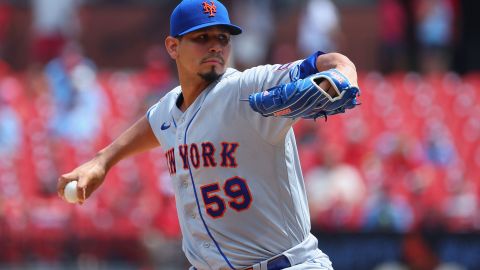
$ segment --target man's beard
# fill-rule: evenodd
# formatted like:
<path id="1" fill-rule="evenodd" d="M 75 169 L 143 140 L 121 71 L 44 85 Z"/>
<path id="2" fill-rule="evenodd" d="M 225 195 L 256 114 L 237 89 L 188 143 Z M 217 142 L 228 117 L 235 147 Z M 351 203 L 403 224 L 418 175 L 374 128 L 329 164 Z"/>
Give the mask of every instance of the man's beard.
<path id="1" fill-rule="evenodd" d="M 219 74 L 215 69 L 215 67 L 212 67 L 210 71 L 205 73 L 198 73 L 199 76 L 205 81 L 209 83 L 211 83 L 215 81 L 224 74 Z"/>

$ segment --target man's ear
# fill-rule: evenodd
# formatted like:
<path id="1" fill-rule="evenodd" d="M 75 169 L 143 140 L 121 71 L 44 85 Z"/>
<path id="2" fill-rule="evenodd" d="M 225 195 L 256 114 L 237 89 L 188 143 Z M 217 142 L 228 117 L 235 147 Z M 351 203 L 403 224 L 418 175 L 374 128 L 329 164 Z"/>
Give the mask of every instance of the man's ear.
<path id="1" fill-rule="evenodd" d="M 175 38 L 171 36 L 168 36 L 165 40 L 165 46 L 167 51 L 171 58 L 175 60 L 178 56 L 178 52 L 177 51 L 179 43 L 179 39 Z"/>

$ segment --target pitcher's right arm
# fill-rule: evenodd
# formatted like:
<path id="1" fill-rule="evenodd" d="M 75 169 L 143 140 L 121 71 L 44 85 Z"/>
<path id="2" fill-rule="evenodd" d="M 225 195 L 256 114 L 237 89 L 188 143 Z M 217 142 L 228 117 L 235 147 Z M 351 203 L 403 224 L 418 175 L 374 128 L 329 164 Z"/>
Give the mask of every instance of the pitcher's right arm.
<path id="1" fill-rule="evenodd" d="M 89 161 L 81 165 L 70 172 L 63 175 L 58 179 L 57 186 L 57 191 L 59 196 L 64 199 L 64 189 L 67 183 L 71 181 L 78 181 L 77 192 L 78 193 L 79 203 L 83 203 L 103 182 L 109 170 L 118 162 L 132 155 L 152 149 L 160 145 L 153 132 L 146 116 L 140 119 L 124 132 L 108 146 L 101 150 Z"/>

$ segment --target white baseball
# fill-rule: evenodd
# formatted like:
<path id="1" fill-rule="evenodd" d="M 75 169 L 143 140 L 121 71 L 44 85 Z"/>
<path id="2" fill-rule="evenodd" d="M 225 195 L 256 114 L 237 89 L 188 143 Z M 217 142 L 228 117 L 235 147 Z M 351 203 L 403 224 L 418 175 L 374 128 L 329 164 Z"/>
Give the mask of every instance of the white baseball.
<path id="1" fill-rule="evenodd" d="M 64 196 L 67 202 L 72 203 L 76 203 L 78 202 L 77 189 L 77 181 L 70 181 L 65 187 L 64 192 Z"/>

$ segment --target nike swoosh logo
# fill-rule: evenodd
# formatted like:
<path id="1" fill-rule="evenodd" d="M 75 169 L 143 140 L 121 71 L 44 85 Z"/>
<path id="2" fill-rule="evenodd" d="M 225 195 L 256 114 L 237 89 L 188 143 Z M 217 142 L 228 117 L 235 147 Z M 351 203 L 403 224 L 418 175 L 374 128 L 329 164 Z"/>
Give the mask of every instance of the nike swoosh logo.
<path id="1" fill-rule="evenodd" d="M 161 129 L 162 130 L 166 130 L 170 128 L 171 124 L 168 122 L 166 122 L 162 124 Z"/>

